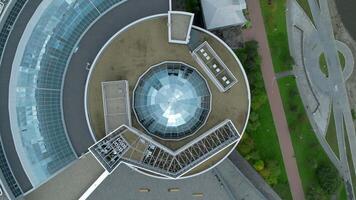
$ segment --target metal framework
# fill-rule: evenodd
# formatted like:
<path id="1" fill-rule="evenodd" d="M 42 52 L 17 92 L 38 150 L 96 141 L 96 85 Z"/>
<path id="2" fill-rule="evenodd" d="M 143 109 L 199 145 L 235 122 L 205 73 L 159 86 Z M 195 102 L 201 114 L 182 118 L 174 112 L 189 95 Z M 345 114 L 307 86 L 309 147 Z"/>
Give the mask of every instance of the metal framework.
<path id="1" fill-rule="evenodd" d="M 210 158 L 228 147 L 232 144 L 240 140 L 241 136 L 231 121 L 227 119 L 191 142 L 177 150 L 173 151 L 153 140 L 145 134 L 134 128 L 123 125 L 89 148 L 89 149 L 105 169 L 106 170 L 111 173 L 119 164 L 123 162 L 138 168 L 140 168 L 163 177 L 175 179 L 179 178 L 197 166 L 203 163 Z"/>
<path id="2" fill-rule="evenodd" d="M 186 138 L 194 134 L 203 126 L 204 126 L 211 112 L 212 104 L 212 94 L 209 86 L 207 81 L 201 73 L 195 68 L 183 62 L 177 61 L 165 61 L 160 63 L 159 63 L 148 68 L 139 78 L 133 90 L 133 94 L 135 94 L 138 89 L 140 81 L 140 80 L 144 79 L 144 78 L 150 71 L 159 66 L 166 65 L 179 65 L 186 66 L 189 68 L 193 69 L 204 81 L 204 82 L 207 86 L 208 91 L 209 93 L 209 97 L 206 97 L 204 101 L 202 102 L 208 103 L 207 107 L 209 107 L 208 111 L 206 114 L 205 112 L 206 116 L 203 120 L 202 118 L 203 121 L 196 130 L 191 132 L 191 133 L 181 137 L 174 137 L 168 138 L 162 137 L 158 134 L 153 134 L 146 128 L 145 124 L 142 124 L 139 116 L 135 108 L 135 101 L 136 95 L 132 95 L 132 102 L 133 112 L 140 125 L 145 129 L 146 133 L 163 140 L 172 140 L 170 141 L 177 140 L 181 140 Z"/>

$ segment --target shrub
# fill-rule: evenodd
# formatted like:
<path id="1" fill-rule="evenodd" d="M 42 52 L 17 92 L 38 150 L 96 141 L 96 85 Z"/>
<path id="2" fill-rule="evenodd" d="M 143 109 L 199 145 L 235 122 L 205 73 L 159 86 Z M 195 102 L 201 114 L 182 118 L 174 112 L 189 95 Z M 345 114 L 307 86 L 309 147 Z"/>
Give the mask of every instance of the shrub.
<path id="1" fill-rule="evenodd" d="M 258 171 L 260 171 L 264 169 L 264 161 L 263 160 L 259 160 L 255 162 L 253 166 L 254 166 L 254 168 Z"/>
<path id="2" fill-rule="evenodd" d="M 260 155 L 258 151 L 254 151 L 250 153 L 245 156 L 245 159 L 250 161 L 252 162 L 258 160 L 262 159 L 261 158 Z"/>
<path id="3" fill-rule="evenodd" d="M 323 192 L 319 187 L 312 187 L 310 188 L 309 188 L 306 194 L 306 199 L 309 200 L 327 200 L 327 198 Z"/>

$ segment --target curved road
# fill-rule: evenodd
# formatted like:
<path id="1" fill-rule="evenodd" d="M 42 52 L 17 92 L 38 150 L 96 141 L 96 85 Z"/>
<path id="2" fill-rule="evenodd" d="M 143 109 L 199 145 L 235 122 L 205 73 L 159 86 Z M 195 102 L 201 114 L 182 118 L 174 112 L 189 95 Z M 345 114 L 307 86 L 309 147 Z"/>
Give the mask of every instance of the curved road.
<path id="1" fill-rule="evenodd" d="M 78 156 L 88 151 L 88 147 L 94 143 L 93 139 L 91 135 L 86 121 L 84 105 L 84 96 L 86 80 L 89 72 L 86 68 L 86 63 L 88 62 L 92 63 L 98 53 L 103 46 L 114 34 L 127 25 L 143 17 L 161 13 L 166 13 L 169 9 L 169 0 L 150 0 L 149 4 L 146 0 L 128 0 L 128 1 L 114 8 L 98 20 L 88 31 L 80 41 L 78 50 L 72 57 L 67 70 L 66 73 L 63 91 L 63 107 L 64 117 L 68 135 Z M 98 106 L 102 106 L 102 102 L 98 102 Z"/>

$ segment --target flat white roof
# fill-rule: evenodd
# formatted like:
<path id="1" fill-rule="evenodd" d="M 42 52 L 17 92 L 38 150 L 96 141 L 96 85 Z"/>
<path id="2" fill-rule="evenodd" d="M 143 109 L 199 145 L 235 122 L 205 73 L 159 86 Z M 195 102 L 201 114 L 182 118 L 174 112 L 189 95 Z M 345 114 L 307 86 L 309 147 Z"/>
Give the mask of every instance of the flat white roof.
<path id="1" fill-rule="evenodd" d="M 201 4 L 203 9 L 204 14 L 204 18 L 207 29 L 213 29 L 230 26 L 237 25 L 242 25 L 247 21 L 243 13 L 243 10 L 246 9 L 246 4 L 245 0 L 201 0 Z"/>

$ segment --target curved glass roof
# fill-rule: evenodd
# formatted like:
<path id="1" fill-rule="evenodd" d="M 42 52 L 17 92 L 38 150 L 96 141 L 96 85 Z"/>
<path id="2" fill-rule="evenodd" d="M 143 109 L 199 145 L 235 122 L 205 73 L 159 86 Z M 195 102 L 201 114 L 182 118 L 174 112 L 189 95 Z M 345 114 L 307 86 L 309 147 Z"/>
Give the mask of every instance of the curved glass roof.
<path id="1" fill-rule="evenodd" d="M 203 125 L 209 113 L 210 109 L 211 94 L 204 78 L 194 69 L 186 65 L 179 63 L 165 63 L 150 69 L 139 81 L 134 92 L 134 109 L 138 119 L 142 126 L 150 133 L 164 139 L 179 139 L 195 132 Z"/>
<path id="2" fill-rule="evenodd" d="M 76 158 L 76 156 L 67 137 L 66 132 L 62 118 L 61 97 L 62 82 L 67 63 L 76 44 L 88 27 L 106 11 L 119 3 L 123 2 L 123 0 L 58 0 L 54 1 L 43 1 L 41 5 L 41 9 L 38 9 L 32 19 L 34 23 L 26 29 L 16 54 L 17 59 L 14 60 L 12 75 L 10 86 L 14 87 L 10 91 L 10 106 L 13 111 L 10 112 L 12 130 L 16 148 L 23 166 L 32 184 L 35 186 L 39 185 Z"/>

